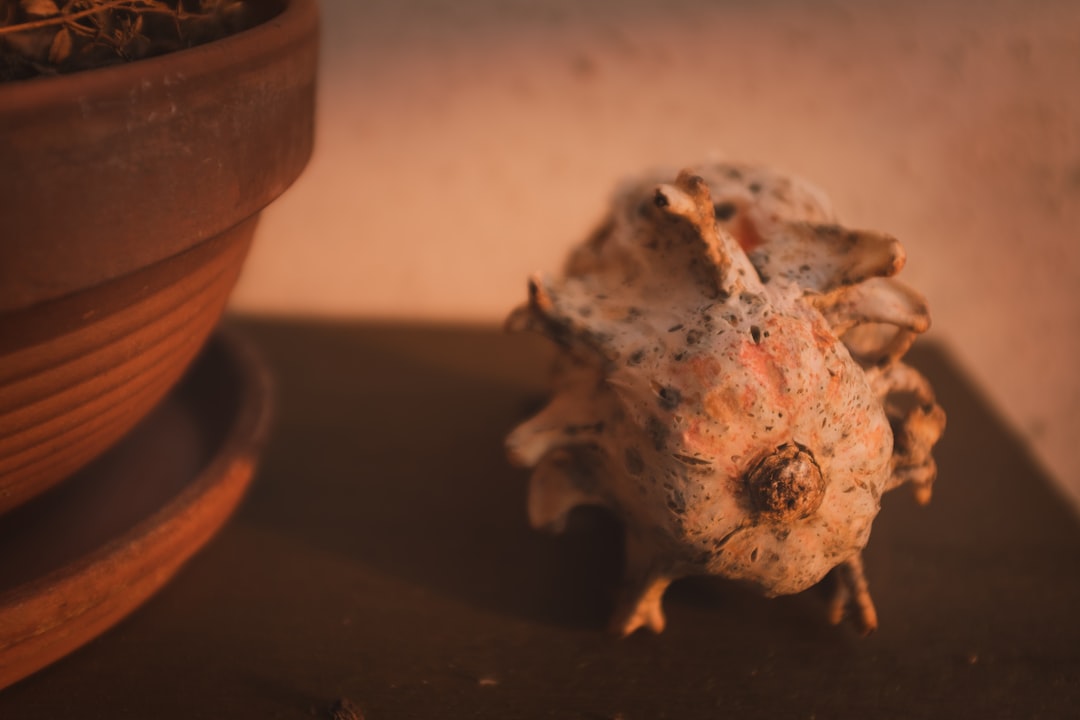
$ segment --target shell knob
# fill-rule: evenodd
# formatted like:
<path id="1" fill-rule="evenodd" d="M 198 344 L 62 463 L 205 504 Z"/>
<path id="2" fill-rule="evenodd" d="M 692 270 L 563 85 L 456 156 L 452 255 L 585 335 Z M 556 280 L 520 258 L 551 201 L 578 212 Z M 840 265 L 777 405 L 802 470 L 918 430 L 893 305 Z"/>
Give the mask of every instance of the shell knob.
<path id="1" fill-rule="evenodd" d="M 825 492 L 825 481 L 819 466 L 810 450 L 797 443 L 784 443 L 756 462 L 746 474 L 745 479 L 751 502 L 755 512 L 782 522 L 808 517 L 821 505 Z"/>

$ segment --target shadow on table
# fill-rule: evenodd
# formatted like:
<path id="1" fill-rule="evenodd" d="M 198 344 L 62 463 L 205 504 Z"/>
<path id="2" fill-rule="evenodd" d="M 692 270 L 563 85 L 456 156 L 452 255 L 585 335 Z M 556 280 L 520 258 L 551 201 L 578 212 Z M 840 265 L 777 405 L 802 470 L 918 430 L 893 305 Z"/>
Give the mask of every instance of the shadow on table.
<path id="1" fill-rule="evenodd" d="M 911 717 L 1072 717 L 1080 700 L 1080 531 L 1075 517 L 1022 447 L 939 346 L 919 345 L 909 359 L 930 377 L 949 416 L 949 427 L 936 452 L 941 474 L 932 504 L 920 508 L 904 490 L 887 495 L 867 552 L 867 569 L 882 625 L 869 640 L 827 625 L 821 591 L 768 601 L 734 583 L 701 579 L 680 582 L 664 597 L 669 626 L 659 638 L 643 632 L 621 641 L 602 632 L 621 570 L 619 526 L 601 511 L 577 513 L 566 536 L 554 537 L 528 529 L 525 511 L 526 473 L 507 464 L 501 444 L 507 431 L 543 401 L 549 352 L 538 338 L 505 335 L 494 328 L 435 327 L 232 318 L 261 348 L 278 381 L 276 424 L 248 499 L 232 522 L 165 590 L 100 641 L 10 689 L 4 694 L 4 717 L 319 717 L 341 697 L 357 700 L 369 717 Z"/>
<path id="2" fill-rule="evenodd" d="M 618 525 L 601 511 L 576 513 L 568 534 L 557 539 L 529 530 L 525 516 L 526 473 L 507 465 L 502 448 L 504 433 L 542 402 L 549 353 L 542 341 L 483 328 L 404 326 L 244 319 L 240 322 L 264 351 L 278 379 L 278 421 L 244 516 L 303 536 L 309 542 L 491 610 L 558 624 L 602 626 L 618 574 L 621 552 Z M 890 606 L 884 588 L 901 562 L 919 563 L 920 583 L 959 594 L 971 603 L 993 592 L 993 616 L 1008 626 L 1025 616 L 1046 612 L 1047 594 L 1030 587 L 1007 590 L 1009 577 L 1073 580 L 1080 543 L 1075 518 L 1020 445 L 937 345 L 920 345 L 908 359 L 930 377 L 949 416 L 949 427 L 937 450 L 941 478 L 930 507 L 917 507 L 902 489 L 887 497 L 869 552 L 870 573 L 882 603 Z M 727 602 L 770 610 L 734 585 L 691 581 L 673 589 L 674 602 Z M 889 587 L 900 605 L 927 594 L 926 588 Z M 941 595 L 927 613 L 942 613 Z"/>
<path id="3" fill-rule="evenodd" d="M 615 521 L 600 511 L 576 513 L 567 534 L 558 538 L 529 530 L 524 510 L 527 473 L 507 465 L 502 448 L 503 433 L 543 402 L 548 352 L 541 342 L 513 341 L 492 329 L 403 327 L 244 320 L 242 325 L 264 351 L 277 379 L 278 410 L 274 430 L 255 485 L 243 512 L 244 518 L 304 537 L 305 541 L 484 608 L 560 624 L 602 626 L 621 560 L 619 529 Z"/>

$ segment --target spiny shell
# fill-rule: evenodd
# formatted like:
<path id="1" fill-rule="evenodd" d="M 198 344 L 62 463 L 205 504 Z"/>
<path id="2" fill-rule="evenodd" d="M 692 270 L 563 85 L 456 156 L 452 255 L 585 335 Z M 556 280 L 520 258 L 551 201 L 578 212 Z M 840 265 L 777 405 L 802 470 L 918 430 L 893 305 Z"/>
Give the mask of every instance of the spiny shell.
<path id="1" fill-rule="evenodd" d="M 805 590 L 840 565 L 842 582 L 831 612 L 837 621 L 850 601 L 864 630 L 877 625 L 859 559 L 884 492 L 908 480 L 926 502 L 936 470 L 929 452 L 944 428 L 944 416 L 924 378 L 898 360 L 930 320 L 922 297 L 891 278 L 904 265 L 902 246 L 888 235 L 837 226 L 824 194 L 806 183 L 751 166 L 716 164 L 684 170 L 670 183 L 657 176 L 627 184 L 617 195 L 610 216 L 570 257 L 561 277 L 530 279 L 528 302 L 511 313 L 510 328 L 540 330 L 563 348 L 550 404 L 511 434 L 506 442 L 512 461 L 535 469 L 530 483 L 530 519 L 534 525 L 560 527 L 571 507 L 582 504 L 606 505 L 624 520 L 628 563 L 623 596 L 612 625 L 625 634 L 645 624 L 658 632 L 664 625 L 659 599 L 676 577 L 705 573 L 754 582 L 769 596 Z"/>

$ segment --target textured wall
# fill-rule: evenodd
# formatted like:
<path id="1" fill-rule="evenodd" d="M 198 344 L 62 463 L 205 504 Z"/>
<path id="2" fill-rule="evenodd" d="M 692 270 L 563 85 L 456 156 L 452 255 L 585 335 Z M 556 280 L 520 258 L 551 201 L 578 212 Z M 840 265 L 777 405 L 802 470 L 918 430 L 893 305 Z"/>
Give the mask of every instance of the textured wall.
<path id="1" fill-rule="evenodd" d="M 934 337 L 947 344 L 1075 499 L 1080 499 L 1080 382 L 1080 95 L 1080 2 L 785 2 L 447 1 L 323 0 L 324 38 L 318 148 L 307 174 L 268 214 L 234 304 L 245 311 L 496 322 L 523 294 L 526 273 L 557 266 L 564 251 L 595 223 L 617 178 L 645 167 L 691 162 L 712 154 L 768 163 L 811 178 L 829 191 L 846 223 L 885 230 L 903 239 L 910 254 L 904 277 L 928 295 L 935 318 Z"/>

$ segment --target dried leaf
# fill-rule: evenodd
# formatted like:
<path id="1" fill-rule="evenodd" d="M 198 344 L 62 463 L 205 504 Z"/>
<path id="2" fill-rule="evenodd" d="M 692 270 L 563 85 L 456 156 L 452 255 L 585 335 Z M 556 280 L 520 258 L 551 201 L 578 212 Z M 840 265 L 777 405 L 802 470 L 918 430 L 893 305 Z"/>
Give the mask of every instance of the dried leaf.
<path id="1" fill-rule="evenodd" d="M 20 4 L 25 12 L 29 15 L 35 17 L 45 17 L 59 14 L 60 11 L 54 0 L 20 0 Z"/>
<path id="2" fill-rule="evenodd" d="M 49 62 L 55 65 L 64 62 L 70 55 L 73 47 L 72 36 L 69 30 L 65 27 L 56 33 L 50 46 L 49 53 Z"/>
<path id="3" fill-rule="evenodd" d="M 5 55 L 9 49 L 30 62 L 36 62 L 45 58 L 52 41 L 52 34 L 49 28 L 42 28 L 38 30 L 4 35 L 5 49 Z"/>

